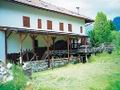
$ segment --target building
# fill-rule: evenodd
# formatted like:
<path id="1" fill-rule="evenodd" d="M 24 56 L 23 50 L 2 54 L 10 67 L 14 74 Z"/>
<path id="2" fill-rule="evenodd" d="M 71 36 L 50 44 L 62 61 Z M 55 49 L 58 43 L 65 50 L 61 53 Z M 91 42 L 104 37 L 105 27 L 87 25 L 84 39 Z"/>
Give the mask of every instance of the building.
<path id="1" fill-rule="evenodd" d="M 78 44 L 84 45 L 86 42 L 85 24 L 91 22 L 93 22 L 93 20 L 87 17 L 66 9 L 58 7 L 49 3 L 44 2 L 40 0 L 0 0 L 0 39 L 1 43 L 0 48 L 0 58 L 3 62 L 7 62 L 7 60 L 19 61 L 20 59 L 20 62 L 28 60 L 37 59 L 43 59 L 48 55 L 49 51 L 54 50 L 67 50 L 67 55 L 64 57 L 70 57 L 70 50 L 78 48 Z M 47 58 L 50 59 L 50 57 Z"/>

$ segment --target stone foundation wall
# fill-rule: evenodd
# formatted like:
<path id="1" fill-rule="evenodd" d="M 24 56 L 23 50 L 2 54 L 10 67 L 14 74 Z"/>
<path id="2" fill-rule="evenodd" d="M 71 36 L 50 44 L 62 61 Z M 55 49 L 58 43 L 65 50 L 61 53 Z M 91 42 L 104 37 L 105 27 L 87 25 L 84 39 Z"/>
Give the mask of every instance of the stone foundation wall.
<path id="1" fill-rule="evenodd" d="M 24 63 L 23 68 L 25 70 L 30 70 L 31 68 L 32 72 L 37 72 L 45 70 L 49 69 L 48 68 L 48 61 L 44 60 L 39 60 L 41 61 L 33 61 Z M 50 63 L 50 68 L 58 67 L 66 65 L 68 62 L 68 60 L 61 60 L 57 59 L 55 60 L 51 60 Z"/>
<path id="2" fill-rule="evenodd" d="M 68 60 L 61 60 L 57 59 L 52 61 L 51 62 L 51 67 L 58 67 L 63 66 L 67 64 L 68 64 Z"/>
<path id="3" fill-rule="evenodd" d="M 32 70 L 33 72 L 37 72 L 45 70 L 48 68 L 48 62 L 44 60 L 40 60 L 42 61 L 34 61 L 30 63 L 31 65 Z"/>
<path id="4" fill-rule="evenodd" d="M 12 64 L 8 63 L 7 65 L 2 62 L 0 62 L 0 81 L 1 83 L 6 82 L 12 80 L 13 80 L 12 66 Z"/>

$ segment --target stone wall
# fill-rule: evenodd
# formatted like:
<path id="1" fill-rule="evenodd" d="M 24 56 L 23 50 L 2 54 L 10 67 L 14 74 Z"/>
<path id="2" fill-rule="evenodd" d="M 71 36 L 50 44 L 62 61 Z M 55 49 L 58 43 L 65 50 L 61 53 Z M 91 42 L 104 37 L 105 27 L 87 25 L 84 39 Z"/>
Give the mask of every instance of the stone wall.
<path id="1" fill-rule="evenodd" d="M 58 67 L 63 66 L 67 64 L 68 64 L 68 60 L 63 59 L 59 60 L 61 59 L 55 59 L 51 61 L 51 67 Z"/>
<path id="2" fill-rule="evenodd" d="M 49 69 L 48 68 L 48 61 L 44 60 L 39 60 L 41 61 L 33 61 L 24 63 L 23 68 L 25 70 L 30 70 L 31 68 L 32 72 L 37 72 L 45 70 Z M 56 59 L 55 60 L 51 60 L 50 63 L 50 68 L 58 67 L 66 65 L 68 62 L 68 60 L 62 59 L 63 60 Z"/>
<path id="3" fill-rule="evenodd" d="M 12 80 L 13 80 L 12 66 L 13 65 L 9 63 L 6 65 L 2 62 L 0 60 L 0 82 L 6 82 Z"/>

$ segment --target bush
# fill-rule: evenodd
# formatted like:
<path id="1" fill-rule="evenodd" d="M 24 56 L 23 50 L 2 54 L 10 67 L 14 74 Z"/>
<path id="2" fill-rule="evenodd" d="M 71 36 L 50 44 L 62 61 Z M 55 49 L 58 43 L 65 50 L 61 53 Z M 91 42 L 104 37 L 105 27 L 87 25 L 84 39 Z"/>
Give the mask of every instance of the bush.
<path id="1" fill-rule="evenodd" d="M 112 54 L 108 54 L 107 52 L 105 52 L 95 55 L 91 56 L 89 62 L 97 62 L 95 61 L 100 62 L 112 61 L 113 60 L 113 56 L 114 58 L 119 57 L 114 51 Z"/>
<path id="2" fill-rule="evenodd" d="M 14 78 L 13 80 L 2 84 L 1 82 L 0 86 L 0 90 L 23 90 L 25 86 L 27 81 L 27 77 L 25 76 L 23 71 L 21 67 L 14 65 L 12 69 Z"/>
<path id="3" fill-rule="evenodd" d="M 113 42 L 115 46 L 115 50 L 120 56 L 120 33 L 118 32 L 114 32 L 116 31 L 112 32 Z"/>

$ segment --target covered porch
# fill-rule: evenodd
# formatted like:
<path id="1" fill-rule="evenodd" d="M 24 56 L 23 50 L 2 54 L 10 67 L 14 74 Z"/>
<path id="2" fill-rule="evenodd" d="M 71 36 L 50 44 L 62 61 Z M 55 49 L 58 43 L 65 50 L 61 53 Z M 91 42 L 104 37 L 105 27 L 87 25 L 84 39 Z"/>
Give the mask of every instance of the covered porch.
<path id="1" fill-rule="evenodd" d="M 24 62 L 31 61 L 35 61 L 46 60 L 47 63 L 48 61 L 48 67 L 50 67 L 50 63 L 52 62 L 53 58 L 54 60 L 59 58 L 62 59 L 69 61 L 71 56 L 73 57 L 73 56 L 77 57 L 79 56 L 79 52 L 78 51 L 80 48 L 80 46 L 88 44 L 87 43 L 87 37 L 85 36 L 81 36 L 76 34 L 70 33 L 59 32 L 51 31 L 39 30 L 25 29 L 21 28 L 7 27 L 1 27 L 1 30 L 5 31 L 5 36 L 6 54 L 6 62 L 11 62 L 16 64 L 20 63 L 21 64 Z M 13 48 L 16 49 L 14 52 L 9 48 Z M 15 46 L 11 44 L 16 44 L 17 46 L 17 50 L 16 47 Z M 16 40 L 16 43 L 11 41 L 13 41 Z M 16 37 L 17 39 L 17 40 L 15 39 Z M 30 48 L 25 48 L 28 47 Z M 30 46 L 32 47 L 29 47 Z"/>

